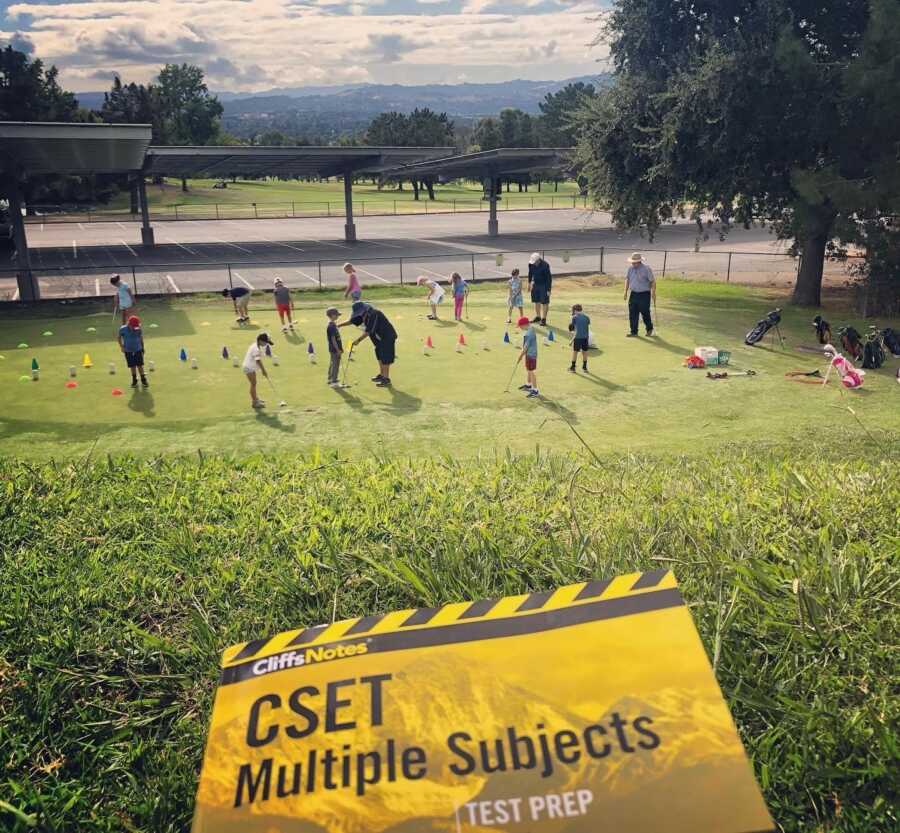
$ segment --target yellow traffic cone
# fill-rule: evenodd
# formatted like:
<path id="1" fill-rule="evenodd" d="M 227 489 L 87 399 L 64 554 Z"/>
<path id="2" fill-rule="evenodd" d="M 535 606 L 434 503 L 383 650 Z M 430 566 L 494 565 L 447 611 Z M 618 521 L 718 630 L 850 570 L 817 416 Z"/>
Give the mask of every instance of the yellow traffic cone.
<path id="1" fill-rule="evenodd" d="M 88 353 L 84 353 L 82 365 L 85 368 L 92 368 L 92 362 L 90 357 Z"/>

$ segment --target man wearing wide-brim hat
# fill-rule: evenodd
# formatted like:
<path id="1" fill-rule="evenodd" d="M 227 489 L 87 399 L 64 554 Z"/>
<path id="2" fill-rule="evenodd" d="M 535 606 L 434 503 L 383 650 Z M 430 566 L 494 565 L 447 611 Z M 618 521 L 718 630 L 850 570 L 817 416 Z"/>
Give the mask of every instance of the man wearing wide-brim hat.
<path id="1" fill-rule="evenodd" d="M 652 271 L 644 262 L 641 254 L 635 251 L 629 259 L 629 266 L 626 277 L 625 298 L 629 303 L 630 332 L 626 336 L 635 338 L 638 334 L 638 327 L 639 317 L 643 319 L 647 336 L 653 336 L 653 324 L 651 316 L 651 302 L 655 303 L 656 297 L 656 287 L 655 278 Z"/>

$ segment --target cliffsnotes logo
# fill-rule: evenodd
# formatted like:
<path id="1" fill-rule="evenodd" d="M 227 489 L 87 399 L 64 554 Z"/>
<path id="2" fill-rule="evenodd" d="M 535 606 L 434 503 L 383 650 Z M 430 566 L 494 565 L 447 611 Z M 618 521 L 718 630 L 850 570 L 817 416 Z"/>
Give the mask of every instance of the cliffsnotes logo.
<path id="1" fill-rule="evenodd" d="M 258 660 L 252 666 L 252 671 L 255 676 L 259 676 L 276 671 L 288 668 L 296 668 L 315 663 L 325 662 L 337 659 L 359 656 L 368 653 L 368 645 L 365 641 L 353 644 L 345 645 L 313 647 L 298 651 L 288 651 Z"/>

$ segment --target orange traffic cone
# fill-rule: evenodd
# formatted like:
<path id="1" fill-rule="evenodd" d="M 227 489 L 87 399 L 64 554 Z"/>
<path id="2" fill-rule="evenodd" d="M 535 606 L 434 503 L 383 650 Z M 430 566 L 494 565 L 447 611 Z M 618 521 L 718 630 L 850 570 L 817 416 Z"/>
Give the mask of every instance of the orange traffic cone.
<path id="1" fill-rule="evenodd" d="M 464 335 L 461 331 L 459 334 L 458 341 L 459 345 L 464 346 L 466 346 L 466 342 L 464 336 Z"/>
<path id="2" fill-rule="evenodd" d="M 431 335 L 426 338 L 425 346 L 430 349 L 431 349 L 435 348 L 434 347 Z"/>

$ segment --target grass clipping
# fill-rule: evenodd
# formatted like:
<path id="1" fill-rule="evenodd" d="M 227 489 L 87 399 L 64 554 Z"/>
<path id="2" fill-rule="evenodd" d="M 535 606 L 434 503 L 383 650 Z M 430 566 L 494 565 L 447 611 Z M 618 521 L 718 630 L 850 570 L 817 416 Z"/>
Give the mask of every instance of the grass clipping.
<path id="1" fill-rule="evenodd" d="M 770 809 L 784 831 L 870 831 L 896 829 L 896 748 L 900 701 L 896 696 L 900 505 L 896 465 L 873 448 L 852 461 L 833 462 L 823 453 L 789 461 L 775 452 L 712 452 L 703 459 L 534 455 L 465 461 L 423 460 L 252 459 L 239 463 L 220 458 L 116 460 L 67 467 L 0 460 L 0 541 L 0 737 L 2 744 L 0 826 L 5 830 L 177 831 L 188 828 L 221 648 L 231 643 L 293 627 L 387 610 L 541 590 L 571 582 L 664 566 L 674 568 L 746 744 Z"/>

